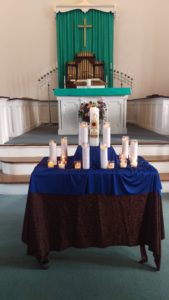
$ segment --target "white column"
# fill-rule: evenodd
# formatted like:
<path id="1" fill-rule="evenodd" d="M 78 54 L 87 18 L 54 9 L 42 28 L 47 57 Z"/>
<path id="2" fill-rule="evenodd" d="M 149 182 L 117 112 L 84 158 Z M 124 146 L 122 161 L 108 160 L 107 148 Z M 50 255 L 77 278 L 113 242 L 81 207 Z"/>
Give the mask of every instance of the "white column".
<path id="1" fill-rule="evenodd" d="M 8 115 L 8 98 L 0 98 L 0 144 L 3 144 L 9 140 L 9 132 Z"/>

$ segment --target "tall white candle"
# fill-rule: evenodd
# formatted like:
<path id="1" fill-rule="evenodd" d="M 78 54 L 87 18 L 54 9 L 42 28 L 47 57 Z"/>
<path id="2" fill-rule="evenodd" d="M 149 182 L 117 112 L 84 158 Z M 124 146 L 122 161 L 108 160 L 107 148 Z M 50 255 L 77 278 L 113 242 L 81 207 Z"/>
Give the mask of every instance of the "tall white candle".
<path id="1" fill-rule="evenodd" d="M 103 128 L 103 144 L 104 144 L 108 147 L 110 147 L 110 135 L 111 137 L 110 132 L 110 124 L 111 123 L 108 122 L 104 123 Z"/>
<path id="2" fill-rule="evenodd" d="M 97 136 L 98 137 L 93 137 L 91 135 L 89 140 L 90 146 L 99 146 L 99 137 Z"/>
<path id="3" fill-rule="evenodd" d="M 62 137 L 61 140 L 61 157 L 63 157 L 67 158 L 68 155 L 67 150 L 67 143 L 68 145 L 67 137 Z"/>
<path id="4" fill-rule="evenodd" d="M 90 149 L 89 144 L 83 144 L 82 147 L 82 161 L 83 169 L 89 169 L 90 167 Z"/>
<path id="5" fill-rule="evenodd" d="M 101 168 L 106 169 L 108 165 L 108 150 L 106 145 L 105 144 L 101 144 L 100 147 L 100 152 L 101 164 Z"/>
<path id="6" fill-rule="evenodd" d="M 96 107 L 91 107 L 90 110 L 90 136 L 99 136 L 99 109 Z"/>
<path id="7" fill-rule="evenodd" d="M 122 139 L 122 154 L 124 154 L 127 159 L 129 155 L 129 137 L 127 136 L 123 136 Z"/>
<path id="8" fill-rule="evenodd" d="M 52 161 L 54 164 L 55 166 L 57 163 L 57 148 L 56 141 L 52 140 L 50 140 L 49 143 L 49 161 Z"/>
<path id="9" fill-rule="evenodd" d="M 79 145 L 85 144 L 88 143 L 88 126 L 87 122 L 81 122 L 79 125 Z"/>
<path id="10" fill-rule="evenodd" d="M 136 161 L 137 161 L 138 157 L 138 140 L 134 139 L 133 138 L 130 142 L 130 159 Z"/>

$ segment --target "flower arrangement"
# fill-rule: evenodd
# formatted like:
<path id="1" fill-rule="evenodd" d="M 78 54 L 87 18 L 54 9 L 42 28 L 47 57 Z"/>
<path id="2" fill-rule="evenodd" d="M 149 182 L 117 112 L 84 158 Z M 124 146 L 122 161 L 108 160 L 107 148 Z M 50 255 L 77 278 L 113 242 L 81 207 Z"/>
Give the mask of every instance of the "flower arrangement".
<path id="1" fill-rule="evenodd" d="M 106 106 L 105 102 L 101 101 L 103 100 L 99 100 L 96 102 L 89 101 L 88 103 L 81 103 L 79 111 L 79 117 L 83 120 L 81 121 L 89 122 L 90 112 L 90 108 L 93 107 L 97 107 L 99 110 L 99 118 L 102 120 L 104 120 L 106 116 L 107 107 Z"/>

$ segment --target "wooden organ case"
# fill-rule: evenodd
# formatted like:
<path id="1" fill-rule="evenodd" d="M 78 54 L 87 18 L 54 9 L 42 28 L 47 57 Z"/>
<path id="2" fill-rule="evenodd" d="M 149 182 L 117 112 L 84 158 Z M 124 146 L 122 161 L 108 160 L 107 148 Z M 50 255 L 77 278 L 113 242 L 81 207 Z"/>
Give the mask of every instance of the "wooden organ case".
<path id="1" fill-rule="evenodd" d="M 97 61 L 94 54 L 90 52 L 82 51 L 75 55 L 75 60 L 73 61 L 67 62 L 66 67 L 66 87 L 69 88 L 76 88 L 78 84 L 82 85 L 83 86 L 87 85 L 87 79 L 91 79 L 95 86 L 101 84 L 105 85 L 104 76 L 104 62 L 102 61 Z"/>

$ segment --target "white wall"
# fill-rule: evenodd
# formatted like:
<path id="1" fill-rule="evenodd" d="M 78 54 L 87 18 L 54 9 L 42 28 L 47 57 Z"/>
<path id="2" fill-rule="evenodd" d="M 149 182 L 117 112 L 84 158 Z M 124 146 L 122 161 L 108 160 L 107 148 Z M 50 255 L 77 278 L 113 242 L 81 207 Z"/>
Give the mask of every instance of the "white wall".
<path id="1" fill-rule="evenodd" d="M 57 59 L 56 54 L 56 34 L 54 8 L 57 0 L 1 0 L 0 19 L 0 40 L 1 44 L 0 53 L 0 94 L 1 96 L 38 98 L 38 89 L 37 80 L 40 74 L 46 72 L 50 66 L 56 63 Z M 169 19 L 167 15 L 169 10 L 169 1 L 165 0 L 161 1 L 157 0 L 116 0 L 117 10 L 115 21 L 114 54 L 114 63 L 116 68 L 134 78 L 134 86 L 131 98 L 136 98 L 143 97 L 149 94 L 156 93 L 165 95 L 169 95 L 169 87 L 168 83 L 169 71 L 168 64 L 169 42 L 169 36 L 167 33 L 169 26 Z M 47 86 L 43 86 L 44 99 L 48 98 L 47 91 Z M 61 2 L 68 4 L 74 2 L 66 0 Z M 90 0 L 93 4 L 100 1 Z M 114 1 L 107 1 L 108 4 Z M 74 1 L 76 4 L 80 1 Z"/>

